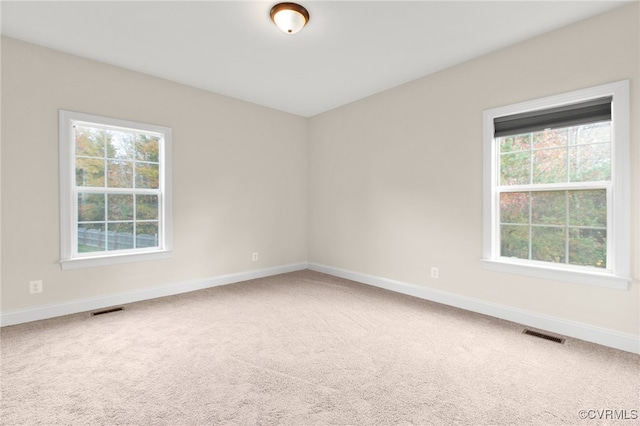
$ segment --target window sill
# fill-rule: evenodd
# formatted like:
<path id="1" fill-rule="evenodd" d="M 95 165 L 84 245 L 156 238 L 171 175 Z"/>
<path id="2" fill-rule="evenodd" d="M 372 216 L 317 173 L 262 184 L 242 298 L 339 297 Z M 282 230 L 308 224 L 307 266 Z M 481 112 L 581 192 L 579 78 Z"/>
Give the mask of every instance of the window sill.
<path id="1" fill-rule="evenodd" d="M 593 271 L 569 269 L 550 267 L 546 265 L 524 264 L 514 262 L 504 259 L 497 260 L 491 259 L 483 259 L 484 270 L 523 275 L 552 280 L 562 281 L 595 286 L 621 290 L 628 290 L 628 286 L 631 281 L 631 278 L 616 276 L 605 271 Z"/>
<path id="2" fill-rule="evenodd" d="M 152 252 L 119 254 L 95 257 L 89 257 L 69 259 L 61 259 L 60 263 L 62 270 L 70 270 L 106 266 L 127 263 L 165 259 L 171 257 L 172 252 L 169 250 L 164 250 L 162 251 L 156 251 Z"/>

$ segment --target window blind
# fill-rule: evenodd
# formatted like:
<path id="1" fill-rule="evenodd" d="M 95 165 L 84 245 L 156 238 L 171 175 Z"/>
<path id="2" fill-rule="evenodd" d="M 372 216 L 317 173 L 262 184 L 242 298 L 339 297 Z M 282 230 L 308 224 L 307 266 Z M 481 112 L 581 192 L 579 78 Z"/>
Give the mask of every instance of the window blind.
<path id="1" fill-rule="evenodd" d="M 540 110 L 530 111 L 512 115 L 494 118 L 494 137 L 500 137 L 526 133 L 552 128 L 559 128 L 611 120 L 611 110 L 612 96 L 600 98 L 563 106 Z"/>

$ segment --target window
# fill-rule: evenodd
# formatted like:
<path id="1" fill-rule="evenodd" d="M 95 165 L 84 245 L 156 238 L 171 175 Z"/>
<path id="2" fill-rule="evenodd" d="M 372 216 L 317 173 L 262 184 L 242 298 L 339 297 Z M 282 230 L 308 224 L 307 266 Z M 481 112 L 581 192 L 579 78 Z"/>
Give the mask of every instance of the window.
<path id="1" fill-rule="evenodd" d="M 171 247 L 171 216 L 170 163 L 171 129 L 158 126 L 60 110 L 61 257 L 62 269 L 70 269 L 168 257 Z"/>
<path id="2" fill-rule="evenodd" d="M 484 111 L 484 236 L 483 259 L 487 269 L 587 284 L 626 289 L 629 281 L 629 208 L 629 113 L 628 80 L 570 93 Z"/>

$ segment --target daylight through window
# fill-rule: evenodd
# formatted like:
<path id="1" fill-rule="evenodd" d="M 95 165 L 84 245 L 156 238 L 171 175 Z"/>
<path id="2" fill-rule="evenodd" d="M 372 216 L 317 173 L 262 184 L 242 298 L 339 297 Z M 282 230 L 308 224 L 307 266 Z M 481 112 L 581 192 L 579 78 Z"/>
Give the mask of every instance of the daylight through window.
<path id="1" fill-rule="evenodd" d="M 499 178 L 500 256 L 567 264 L 606 268 L 607 256 L 607 194 L 610 190 L 611 122 L 607 121 L 583 125 L 551 129 L 497 138 L 499 169 Z"/>

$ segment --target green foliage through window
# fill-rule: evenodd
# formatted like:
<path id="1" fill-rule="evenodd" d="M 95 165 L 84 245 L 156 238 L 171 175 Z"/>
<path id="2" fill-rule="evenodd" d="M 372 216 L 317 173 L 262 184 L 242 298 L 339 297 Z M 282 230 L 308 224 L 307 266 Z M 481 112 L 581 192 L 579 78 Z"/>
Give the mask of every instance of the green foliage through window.
<path id="1" fill-rule="evenodd" d="M 611 180 L 611 121 L 554 129 L 497 138 L 499 171 L 500 256 L 564 264 L 607 268 L 607 195 L 606 184 Z M 551 185 L 560 185 L 565 187 L 556 189 Z"/>
<path id="2" fill-rule="evenodd" d="M 161 136 L 133 130 L 104 128 L 87 124 L 75 123 L 74 128 L 75 156 L 75 185 L 77 192 L 77 253 L 120 250 L 151 247 L 159 247 L 159 218 L 160 158 Z"/>

